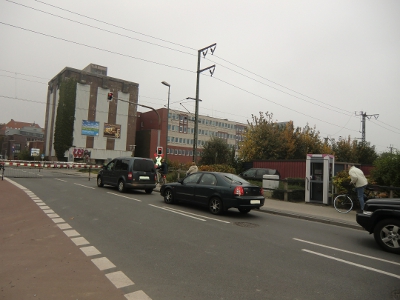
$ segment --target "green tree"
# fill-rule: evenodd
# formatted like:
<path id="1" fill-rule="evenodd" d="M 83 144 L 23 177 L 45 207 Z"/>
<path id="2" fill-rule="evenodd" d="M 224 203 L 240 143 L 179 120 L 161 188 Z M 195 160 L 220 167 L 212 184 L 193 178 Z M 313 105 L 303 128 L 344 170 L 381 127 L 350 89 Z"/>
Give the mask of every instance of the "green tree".
<path id="1" fill-rule="evenodd" d="M 291 158 L 294 159 L 305 159 L 307 154 L 313 153 L 314 154 L 331 154 L 331 151 L 327 145 L 322 142 L 319 131 L 316 130 L 315 125 L 313 128 L 307 125 L 303 128 L 297 128 L 294 133 L 296 140 L 296 150 Z M 327 153 L 323 151 L 325 151 L 330 151 Z"/>
<path id="2" fill-rule="evenodd" d="M 200 165 L 226 164 L 230 164 L 232 163 L 231 159 L 232 155 L 231 154 L 232 150 L 225 140 L 217 137 L 213 137 L 204 144 L 203 151 L 201 152 Z"/>
<path id="3" fill-rule="evenodd" d="M 73 144 L 73 134 L 74 120 L 75 110 L 76 88 L 76 80 L 72 78 L 66 79 L 60 82 L 59 95 L 59 101 L 57 109 L 57 113 L 55 125 L 54 142 L 54 147 L 58 160 L 62 161 L 65 159 L 64 154 Z"/>
<path id="4" fill-rule="evenodd" d="M 392 153 L 382 153 L 374 162 L 375 167 L 371 172 L 371 176 L 373 181 L 374 181 L 379 185 L 400 187 L 400 152 L 396 151 L 398 152 Z"/>
<path id="5" fill-rule="evenodd" d="M 33 160 L 33 158 L 30 154 L 29 150 L 23 150 L 18 153 L 17 158 L 20 160 Z"/>
<path id="6" fill-rule="evenodd" d="M 290 149 L 285 138 L 291 141 L 291 135 L 284 136 L 285 126 L 273 121 L 273 114 L 267 112 L 264 114 L 259 111 L 259 117 L 252 115 L 252 123 L 248 122 L 248 126 L 244 136 L 244 141 L 240 144 L 239 157 L 245 161 L 257 160 L 278 159 L 287 158 L 287 153 Z"/>
<path id="7" fill-rule="evenodd" d="M 356 151 L 357 158 L 357 162 L 363 164 L 373 164 L 374 162 L 378 157 L 378 155 L 375 149 L 375 146 L 371 146 L 369 142 L 357 142 L 355 146 L 356 147 L 355 151 Z"/>

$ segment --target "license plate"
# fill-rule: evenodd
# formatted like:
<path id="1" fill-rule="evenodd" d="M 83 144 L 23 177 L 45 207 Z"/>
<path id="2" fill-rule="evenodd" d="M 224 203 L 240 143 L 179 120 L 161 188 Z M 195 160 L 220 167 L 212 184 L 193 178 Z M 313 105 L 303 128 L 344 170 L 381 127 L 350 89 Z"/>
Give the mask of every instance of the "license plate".
<path id="1" fill-rule="evenodd" d="M 139 176 L 139 180 L 150 180 L 149 176 Z"/>
<path id="2" fill-rule="evenodd" d="M 250 204 L 260 204 L 260 200 L 250 200 Z"/>

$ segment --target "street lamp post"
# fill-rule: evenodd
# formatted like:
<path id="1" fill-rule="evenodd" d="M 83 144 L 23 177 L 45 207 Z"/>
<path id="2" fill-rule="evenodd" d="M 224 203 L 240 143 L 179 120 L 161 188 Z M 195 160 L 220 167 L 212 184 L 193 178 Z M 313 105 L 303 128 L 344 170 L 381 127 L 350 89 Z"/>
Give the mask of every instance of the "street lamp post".
<path id="1" fill-rule="evenodd" d="M 170 94 L 170 83 L 169 85 L 166 81 L 162 81 L 161 83 L 166 86 L 168 87 L 168 97 L 167 112 L 167 116 L 166 133 L 166 138 L 165 155 L 165 161 L 167 161 L 168 138 L 168 134 L 169 116 L 169 112 Z"/>

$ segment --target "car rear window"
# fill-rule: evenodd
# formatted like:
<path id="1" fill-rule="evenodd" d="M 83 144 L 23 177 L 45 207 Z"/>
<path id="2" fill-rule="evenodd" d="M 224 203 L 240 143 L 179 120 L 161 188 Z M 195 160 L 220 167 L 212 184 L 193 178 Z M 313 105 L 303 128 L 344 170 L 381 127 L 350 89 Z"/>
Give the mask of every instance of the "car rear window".
<path id="1" fill-rule="evenodd" d="M 245 183 L 248 184 L 248 181 L 236 175 L 228 173 L 223 173 L 223 176 L 222 176 L 225 181 L 230 184 L 233 182 L 239 183 L 241 184 Z"/>
<path id="2" fill-rule="evenodd" d="M 151 160 L 143 159 L 135 159 L 134 161 L 133 170 L 137 171 L 150 172 L 154 172 L 154 164 Z"/>

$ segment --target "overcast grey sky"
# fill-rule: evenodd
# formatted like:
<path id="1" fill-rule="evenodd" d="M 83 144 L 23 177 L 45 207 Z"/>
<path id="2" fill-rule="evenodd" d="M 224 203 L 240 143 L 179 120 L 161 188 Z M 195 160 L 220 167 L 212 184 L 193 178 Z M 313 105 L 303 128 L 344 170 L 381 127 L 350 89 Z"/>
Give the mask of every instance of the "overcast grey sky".
<path id="1" fill-rule="evenodd" d="M 48 81 L 65 67 L 81 69 L 92 63 L 108 67 L 108 76 L 139 83 L 139 103 L 157 108 L 167 105 L 168 88 L 160 83 L 166 80 L 171 86 L 170 109 L 194 112 L 194 102 L 185 98 L 195 97 L 197 58 L 198 50 L 217 42 L 214 55 L 208 52 L 206 58 L 201 60 L 201 69 L 216 64 L 213 77 L 207 70 L 200 78 L 200 114 L 246 123 L 253 114 L 258 115 L 260 111 L 273 113 L 275 120 L 280 122 L 292 120 L 296 127 L 313 126 L 325 137 L 337 139 L 342 137 L 361 138 L 361 111 L 369 115 L 380 114 L 378 119 L 372 117 L 366 121 L 366 138 L 379 152 L 388 151 L 391 146 L 400 150 L 399 98 L 400 92 L 400 0 L 337 0 L 333 1 L 311 0 L 274 1 L 202 0 L 137 1 L 119 0 L 110 1 L 58 0 L 0 0 L 0 38 L 1 42 L 0 69 L 0 122 L 5 123 L 12 119 L 19 121 L 35 122 L 44 127 L 45 105 Z"/>

